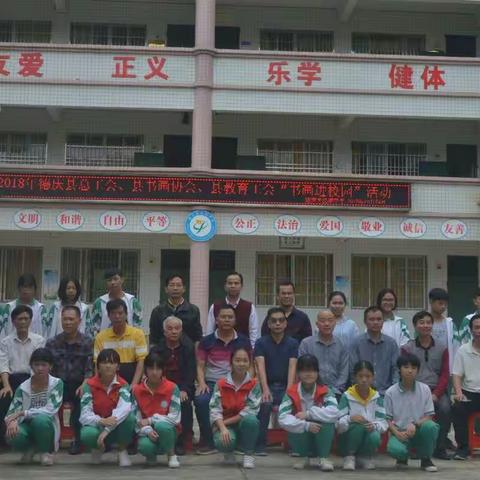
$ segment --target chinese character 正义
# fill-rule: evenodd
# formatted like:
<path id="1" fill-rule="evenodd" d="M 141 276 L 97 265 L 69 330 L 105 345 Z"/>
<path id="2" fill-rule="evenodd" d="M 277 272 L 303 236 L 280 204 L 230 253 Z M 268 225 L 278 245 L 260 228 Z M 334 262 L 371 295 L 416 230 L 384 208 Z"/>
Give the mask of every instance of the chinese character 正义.
<path id="1" fill-rule="evenodd" d="M 135 66 L 133 62 L 135 61 L 136 57 L 132 56 L 114 56 L 113 59 L 116 63 L 115 64 L 115 71 L 111 74 L 112 78 L 136 78 L 136 74 L 130 72 L 130 70 L 134 70 Z"/>
<path id="2" fill-rule="evenodd" d="M 147 61 L 150 71 L 144 76 L 145 80 L 149 80 L 154 77 L 157 77 L 166 80 L 170 77 L 164 71 L 163 73 L 163 68 L 166 62 L 166 58 L 155 56 L 147 59 Z"/>

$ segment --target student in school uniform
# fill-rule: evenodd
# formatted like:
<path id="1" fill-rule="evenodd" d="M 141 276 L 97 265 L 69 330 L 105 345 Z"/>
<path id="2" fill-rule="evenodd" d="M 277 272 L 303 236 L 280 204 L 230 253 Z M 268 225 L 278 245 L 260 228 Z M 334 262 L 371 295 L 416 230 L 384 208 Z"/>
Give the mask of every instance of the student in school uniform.
<path id="1" fill-rule="evenodd" d="M 378 293 L 376 305 L 382 312 L 384 321 L 382 329 L 382 333 L 391 337 L 396 341 L 398 348 L 400 348 L 408 342 L 411 338 L 407 324 L 403 318 L 395 315 L 394 311 L 396 310 L 398 302 L 396 294 L 391 288 L 385 288 Z"/>
<path id="2" fill-rule="evenodd" d="M 347 300 L 345 294 L 340 291 L 332 291 L 328 297 L 328 306 L 332 313 L 334 314 L 336 322 L 333 335 L 341 340 L 347 349 L 349 350 L 354 338 L 358 336 L 360 332 L 358 325 L 352 319 L 345 316 L 345 312 L 347 304 Z"/>

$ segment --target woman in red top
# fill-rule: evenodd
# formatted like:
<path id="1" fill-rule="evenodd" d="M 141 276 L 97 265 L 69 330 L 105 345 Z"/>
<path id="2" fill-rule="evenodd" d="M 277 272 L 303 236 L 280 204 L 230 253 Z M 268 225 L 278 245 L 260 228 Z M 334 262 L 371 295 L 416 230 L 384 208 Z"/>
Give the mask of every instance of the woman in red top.
<path id="1" fill-rule="evenodd" d="M 220 379 L 216 385 L 210 401 L 210 419 L 214 432 L 214 442 L 217 449 L 224 453 L 225 463 L 235 463 L 235 457 L 234 452 L 238 445 L 244 453 L 243 468 L 254 468 L 254 459 L 253 454 L 259 431 L 259 422 L 257 418 L 262 395 L 260 386 L 255 379 L 251 378 L 249 371 L 251 364 L 250 354 L 243 348 L 238 348 L 231 355 L 231 373 L 225 378 Z"/>

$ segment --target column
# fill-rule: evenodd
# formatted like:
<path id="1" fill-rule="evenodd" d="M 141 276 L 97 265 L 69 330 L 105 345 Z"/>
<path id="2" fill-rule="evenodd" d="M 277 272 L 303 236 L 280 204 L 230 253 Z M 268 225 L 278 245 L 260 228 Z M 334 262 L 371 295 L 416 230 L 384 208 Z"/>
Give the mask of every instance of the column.
<path id="1" fill-rule="evenodd" d="M 209 264 L 210 242 L 199 242 L 191 241 L 190 250 L 190 277 L 189 296 L 190 302 L 198 306 L 200 311 L 202 327 L 205 329 L 207 319 L 209 304 Z"/>

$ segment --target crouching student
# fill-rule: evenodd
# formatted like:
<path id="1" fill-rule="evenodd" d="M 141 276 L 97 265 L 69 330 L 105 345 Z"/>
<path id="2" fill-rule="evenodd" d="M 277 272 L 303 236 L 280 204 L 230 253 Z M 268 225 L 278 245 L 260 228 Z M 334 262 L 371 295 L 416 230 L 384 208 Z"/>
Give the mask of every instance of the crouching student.
<path id="1" fill-rule="evenodd" d="M 381 435 L 388 429 L 382 397 L 372 387 L 374 379 L 374 367 L 369 361 L 358 361 L 353 368 L 353 372 L 355 383 L 342 396 L 339 403 L 339 417 L 337 429 L 339 434 L 338 441 L 339 451 L 344 458 L 343 469 L 351 471 L 355 470 L 356 465 L 369 470 L 375 469 L 375 465 L 372 458 L 381 443 Z"/>
<path id="2" fill-rule="evenodd" d="M 334 392 L 321 382 L 319 375 L 319 367 L 317 358 L 312 355 L 304 355 L 298 358 L 297 367 L 297 377 L 301 380 L 288 389 L 282 401 L 279 411 L 279 425 L 288 432 L 288 440 L 294 453 L 301 457 L 300 461 L 294 465 L 295 470 L 309 467 L 309 455 L 319 456 L 318 466 L 323 471 L 333 471 L 333 464 L 328 460 L 335 432 L 335 425 L 339 414 L 337 401 Z"/>
<path id="3" fill-rule="evenodd" d="M 177 385 L 169 380 L 164 376 L 165 368 L 165 359 L 159 352 L 153 351 L 146 356 L 144 364 L 146 378 L 139 384 L 133 386 L 132 393 L 137 422 L 137 430 L 139 434 L 138 450 L 146 459 L 148 465 L 155 465 L 157 454 L 166 454 L 168 458 L 168 466 L 175 469 L 180 466 L 178 458 L 175 454 L 176 429 L 181 419 L 181 410 L 180 391 Z"/>
<path id="4" fill-rule="evenodd" d="M 391 435 L 387 447 L 387 451 L 396 461 L 397 469 L 407 468 L 410 451 L 415 449 L 416 457 L 421 458 L 421 468 L 428 472 L 436 472 L 437 468 L 433 463 L 431 458 L 435 448 L 440 427 L 432 420 L 435 413 L 431 390 L 426 384 L 417 381 L 416 378 L 420 365 L 418 357 L 409 353 L 403 353 L 397 361 L 400 377 L 400 381 L 392 386 L 386 391 L 384 401 L 387 418 Z"/>
<path id="5" fill-rule="evenodd" d="M 103 453 L 107 447 L 116 446 L 118 450 L 118 462 L 120 467 L 127 467 L 132 464 L 127 451 L 127 447 L 131 442 L 134 434 L 135 418 L 131 413 L 132 407 L 128 383 L 118 375 L 120 360 L 119 354 L 113 349 L 103 349 L 97 356 L 97 374 L 86 380 L 83 386 L 83 392 L 81 400 L 81 412 L 79 421 L 82 426 L 80 434 L 80 442 L 92 455 L 92 463 L 97 464 L 101 463 Z"/>
<path id="6" fill-rule="evenodd" d="M 32 377 L 22 383 L 16 391 L 5 420 L 7 441 L 13 449 L 23 453 L 21 459 L 22 463 L 30 463 L 37 452 L 41 454 L 41 464 L 45 466 L 53 466 L 53 452 L 58 450 L 60 435 L 60 426 L 58 416 L 58 411 L 62 403 L 63 393 L 63 381 L 49 374 L 53 364 L 53 358 L 51 352 L 45 348 L 38 348 L 31 354 L 30 365 L 32 372 Z"/>
<path id="7" fill-rule="evenodd" d="M 241 347 L 233 351 L 231 358 L 231 373 L 216 383 L 210 402 L 210 420 L 214 434 L 214 443 L 216 448 L 224 454 L 224 461 L 228 464 L 235 464 L 235 450 L 240 450 L 244 453 L 243 460 L 243 468 L 254 468 L 254 452 L 259 432 L 259 422 L 257 418 L 260 406 L 262 394 L 260 386 L 255 379 L 251 378 L 249 371 L 251 367 L 251 360 L 249 352 L 245 348 Z"/>

